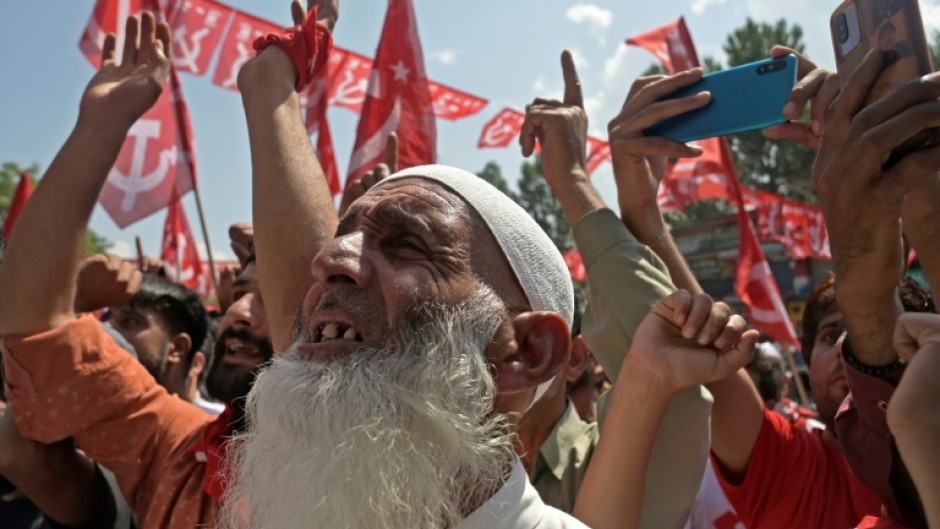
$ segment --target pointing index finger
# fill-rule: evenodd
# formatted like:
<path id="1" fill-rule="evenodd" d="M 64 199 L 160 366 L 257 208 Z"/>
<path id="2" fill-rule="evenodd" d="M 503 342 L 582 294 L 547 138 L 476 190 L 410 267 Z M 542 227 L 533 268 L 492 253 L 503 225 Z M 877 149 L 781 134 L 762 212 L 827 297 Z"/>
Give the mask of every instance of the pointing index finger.
<path id="1" fill-rule="evenodd" d="M 565 87 L 563 103 L 567 105 L 573 105 L 583 109 L 584 107 L 581 84 L 576 69 L 573 57 L 569 50 L 564 50 L 561 56 L 561 61 Z"/>

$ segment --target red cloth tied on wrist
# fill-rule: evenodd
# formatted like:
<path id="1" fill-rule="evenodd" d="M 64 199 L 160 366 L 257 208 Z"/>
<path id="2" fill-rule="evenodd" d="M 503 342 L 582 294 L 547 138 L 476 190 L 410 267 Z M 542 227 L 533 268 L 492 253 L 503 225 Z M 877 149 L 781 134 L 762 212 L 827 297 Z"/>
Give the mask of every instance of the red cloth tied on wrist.
<path id="1" fill-rule="evenodd" d="M 312 8 L 307 14 L 303 23 L 286 29 L 280 34 L 271 33 L 258 38 L 253 43 L 253 47 L 258 53 L 272 45 L 279 47 L 289 56 L 297 73 L 295 88 L 299 92 L 311 82 L 326 65 L 332 46 L 332 37 L 330 31 L 322 24 L 317 22 L 317 8 Z"/>

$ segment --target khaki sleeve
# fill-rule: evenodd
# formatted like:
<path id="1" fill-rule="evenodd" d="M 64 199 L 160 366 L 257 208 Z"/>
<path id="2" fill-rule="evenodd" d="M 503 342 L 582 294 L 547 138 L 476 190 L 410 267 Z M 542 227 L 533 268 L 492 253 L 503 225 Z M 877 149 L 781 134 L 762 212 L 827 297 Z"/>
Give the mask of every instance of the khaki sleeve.
<path id="1" fill-rule="evenodd" d="M 602 209 L 586 215 L 575 229 L 575 238 L 588 274 L 590 298 L 582 324 L 582 335 L 611 380 L 615 381 L 639 324 L 659 301 L 676 290 L 665 265 L 649 248 L 637 241 L 612 210 Z M 710 429 L 711 396 L 702 386 L 680 391 L 669 405 L 656 439 L 648 471 L 639 528 L 647 529 L 683 529 L 698 492 L 708 457 Z M 605 394 L 600 401 L 600 425 L 602 434 L 607 399 Z"/>

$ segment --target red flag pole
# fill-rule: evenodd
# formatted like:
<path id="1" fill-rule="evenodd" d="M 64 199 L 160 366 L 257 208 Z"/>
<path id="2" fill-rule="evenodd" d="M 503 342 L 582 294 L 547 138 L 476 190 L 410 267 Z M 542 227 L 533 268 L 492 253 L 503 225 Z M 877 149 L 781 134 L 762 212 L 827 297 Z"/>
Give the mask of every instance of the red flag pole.
<path id="1" fill-rule="evenodd" d="M 171 67 L 170 85 L 174 95 L 174 110 L 177 116 L 178 128 L 185 150 L 186 161 L 190 169 L 189 173 L 192 180 L 192 189 L 195 199 L 200 226 L 206 246 L 206 251 L 210 269 L 209 274 L 214 289 L 218 292 L 218 284 L 214 257 L 209 235 L 200 193 L 196 180 L 195 159 L 195 154 L 192 144 L 192 140 L 188 126 L 189 120 L 188 112 L 183 105 L 181 84 L 175 67 Z"/>

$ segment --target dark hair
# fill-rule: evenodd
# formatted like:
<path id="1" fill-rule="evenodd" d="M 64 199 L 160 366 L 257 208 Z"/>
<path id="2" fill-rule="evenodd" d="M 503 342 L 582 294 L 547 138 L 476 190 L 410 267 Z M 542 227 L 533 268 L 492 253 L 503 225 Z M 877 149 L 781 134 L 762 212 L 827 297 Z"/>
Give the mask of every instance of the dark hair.
<path id="1" fill-rule="evenodd" d="M 175 333 L 186 333 L 191 338 L 191 346 L 184 359 L 186 367 L 191 364 L 194 354 L 203 347 L 208 331 L 207 312 L 196 294 L 183 286 L 153 275 L 144 274 L 140 289 L 131 300 L 130 305 L 150 309 L 160 314 L 167 326 L 168 331 Z"/>
<path id="2" fill-rule="evenodd" d="M 835 285 L 835 275 L 831 272 L 814 289 L 806 301 L 802 319 L 801 336 L 801 347 L 804 360 L 809 365 L 811 361 L 812 352 L 815 341 L 815 336 L 821 320 L 826 313 L 836 306 Z"/>
<path id="3" fill-rule="evenodd" d="M 807 299 L 803 317 L 801 340 L 802 354 L 808 366 L 811 362 L 812 351 L 815 340 L 815 335 L 823 315 L 836 305 L 835 284 L 835 276 L 831 271 L 828 276 L 817 286 Z M 929 293 L 925 290 L 912 278 L 905 276 L 900 281 L 898 285 L 898 293 L 905 312 L 917 312 L 936 313 L 935 302 Z"/>
<path id="4" fill-rule="evenodd" d="M 746 367 L 747 371 L 751 374 L 755 381 L 759 393 L 764 402 L 777 402 L 781 396 L 781 383 L 786 379 L 786 367 L 783 357 L 778 353 L 774 354 L 773 346 L 768 343 L 761 343 L 755 350 L 755 355 L 752 361 Z"/>

